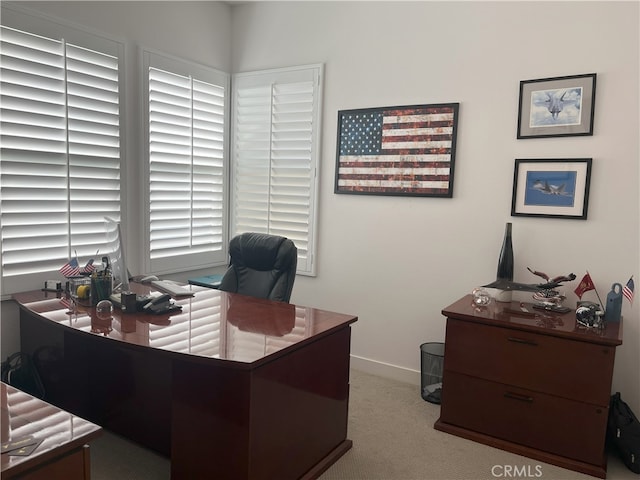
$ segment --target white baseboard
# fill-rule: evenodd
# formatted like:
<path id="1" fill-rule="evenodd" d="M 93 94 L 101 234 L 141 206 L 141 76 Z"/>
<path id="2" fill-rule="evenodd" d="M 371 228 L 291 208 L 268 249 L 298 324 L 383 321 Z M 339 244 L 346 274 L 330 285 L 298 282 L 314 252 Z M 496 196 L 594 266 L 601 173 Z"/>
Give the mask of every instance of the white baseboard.
<path id="1" fill-rule="evenodd" d="M 421 384 L 420 372 L 410 369 L 357 356 L 351 355 L 350 358 L 352 368 L 363 372 L 412 384 L 417 385 Z"/>

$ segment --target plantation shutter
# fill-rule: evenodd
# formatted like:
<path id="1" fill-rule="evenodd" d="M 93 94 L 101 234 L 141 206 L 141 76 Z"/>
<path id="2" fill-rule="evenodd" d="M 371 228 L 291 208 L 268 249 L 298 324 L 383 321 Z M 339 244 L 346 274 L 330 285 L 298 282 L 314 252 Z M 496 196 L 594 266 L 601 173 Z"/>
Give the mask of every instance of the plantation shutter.
<path id="1" fill-rule="evenodd" d="M 120 219 L 119 45 L 104 39 L 106 53 L 72 44 L 63 39 L 48 38 L 2 25 L 1 50 L 2 73 L 0 81 L 2 126 L 1 145 L 1 198 L 2 294 L 29 289 L 41 284 L 44 272 L 55 272 L 73 256 L 86 260 L 95 256 L 96 251 L 105 244 L 104 215 Z"/>
<path id="2" fill-rule="evenodd" d="M 227 147 L 226 139 L 228 75 L 212 70 L 174 61 L 145 51 L 145 71 L 148 76 L 148 145 L 149 191 L 148 199 L 149 259 L 149 272 L 162 273 L 222 264 L 226 263 L 225 228 L 226 190 L 225 186 Z"/>
<path id="3" fill-rule="evenodd" d="M 290 69 L 282 69 L 234 75 L 233 154 L 231 184 L 232 236 L 249 231 L 285 236 L 293 240 L 298 250 L 298 273 L 315 275 L 315 235 L 320 123 L 320 108 L 322 65 Z"/>

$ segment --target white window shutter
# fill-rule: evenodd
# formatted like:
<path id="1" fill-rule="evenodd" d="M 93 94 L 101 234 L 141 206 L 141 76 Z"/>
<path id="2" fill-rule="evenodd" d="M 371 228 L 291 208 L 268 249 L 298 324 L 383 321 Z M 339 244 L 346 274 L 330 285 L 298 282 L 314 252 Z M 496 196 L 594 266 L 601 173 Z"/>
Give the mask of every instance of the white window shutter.
<path id="1" fill-rule="evenodd" d="M 2 57 L 1 97 L 2 127 L 1 203 L 2 219 L 2 247 L 3 287 L 7 286 L 7 277 L 36 272 L 43 268 L 53 269 L 67 261 L 69 250 L 67 204 L 67 176 L 64 47 L 61 42 L 2 27 L 1 51 Z"/>
<path id="2" fill-rule="evenodd" d="M 151 68 L 149 72 L 149 130 L 150 200 L 150 243 L 151 259 L 173 254 L 177 255 L 187 253 L 190 247 L 191 207 L 191 83 L 190 79 Z"/>
<path id="3" fill-rule="evenodd" d="M 149 216 L 147 225 L 149 238 L 148 271 L 156 273 L 167 273 L 224 264 L 227 259 L 225 240 L 227 155 L 226 126 L 228 122 L 228 75 L 202 67 L 197 67 L 150 52 L 144 52 L 148 91 L 148 162 L 149 190 L 147 199 Z"/>
<path id="4" fill-rule="evenodd" d="M 311 66 L 234 75 L 234 91 L 232 189 L 232 235 L 252 231 L 285 236 L 294 241 L 298 250 L 298 273 L 313 275 L 315 271 L 315 235 L 318 168 L 319 158 L 320 108 L 322 66 Z"/>
<path id="5" fill-rule="evenodd" d="M 3 25 L 1 41 L 2 69 L 0 81 L 2 122 L 1 151 L 2 158 L 1 195 L 2 294 L 6 294 L 40 285 L 44 273 L 57 271 L 72 256 L 78 256 L 81 261 L 94 257 L 97 250 L 105 245 L 104 215 L 120 218 L 120 201 L 119 56 L 79 47 L 61 39 L 47 38 Z M 104 50 L 117 51 L 119 47 L 109 44 Z"/>
<path id="6" fill-rule="evenodd" d="M 225 111 L 226 93 L 224 87 L 194 80 L 193 87 L 193 209 L 193 244 L 198 247 L 207 246 L 207 250 L 223 251 L 223 235 L 226 231 L 223 222 L 226 217 L 223 214 L 225 206 L 225 176 L 227 171 L 225 167 L 226 149 Z"/>
<path id="7" fill-rule="evenodd" d="M 81 257 L 92 256 L 105 244 L 104 216 L 120 220 L 120 151 L 118 59 L 67 44 L 67 82 L 68 140 L 70 223 L 71 244 Z"/>
<path id="8" fill-rule="evenodd" d="M 271 173 L 271 85 L 242 88 L 240 81 L 236 80 L 234 94 L 235 101 L 233 158 L 232 175 L 233 201 L 232 199 L 233 218 L 232 234 L 237 234 L 248 231 L 267 233 L 269 229 L 269 202 Z"/>

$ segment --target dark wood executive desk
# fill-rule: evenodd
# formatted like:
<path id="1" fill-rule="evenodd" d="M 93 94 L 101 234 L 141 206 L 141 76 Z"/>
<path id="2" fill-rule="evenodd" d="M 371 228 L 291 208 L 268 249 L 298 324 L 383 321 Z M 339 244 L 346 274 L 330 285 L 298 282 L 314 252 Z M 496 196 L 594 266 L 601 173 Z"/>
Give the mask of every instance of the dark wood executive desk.
<path id="1" fill-rule="evenodd" d="M 3 444 L 9 441 L 19 441 L 31 436 L 34 441 L 40 442 L 30 454 L 25 456 L 12 455 L 10 451 L 1 455 L 1 479 L 44 480 L 58 479 L 73 480 L 90 480 L 90 459 L 88 442 L 99 436 L 102 430 L 99 426 L 71 414 L 4 383 L 0 383 L 0 411 L 1 439 Z"/>
<path id="2" fill-rule="evenodd" d="M 48 401 L 171 458 L 171 479 L 188 480 L 199 478 L 268 480 L 279 479 L 316 478 L 352 446 L 346 437 L 349 393 L 350 326 L 358 317 L 260 299 L 189 285 L 195 296 L 176 300 L 183 310 L 170 315 L 124 314 L 117 308 L 111 316 L 100 318 L 93 307 L 80 307 L 72 314 L 56 294 L 37 291 L 13 295 L 20 307 L 21 349 L 32 354 L 42 376 Z M 143 295 L 150 287 L 132 283 L 132 290 Z"/>
<path id="3" fill-rule="evenodd" d="M 622 322 L 608 323 L 603 330 L 586 329 L 577 324 L 575 313 L 557 314 L 533 309 L 530 304 L 492 302 L 488 307 L 475 307 L 470 294 L 441 311 L 447 318 L 441 410 L 441 416 L 435 425 L 437 429 L 542 461 L 606 479 L 605 438 L 616 346 L 622 344 Z M 523 305 L 529 313 L 521 311 Z"/>

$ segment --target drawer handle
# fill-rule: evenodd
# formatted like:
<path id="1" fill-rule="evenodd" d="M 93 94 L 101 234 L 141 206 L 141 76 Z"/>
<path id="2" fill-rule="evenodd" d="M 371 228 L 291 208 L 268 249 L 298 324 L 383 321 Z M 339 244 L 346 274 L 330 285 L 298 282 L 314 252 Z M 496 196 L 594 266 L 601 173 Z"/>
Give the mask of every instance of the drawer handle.
<path id="1" fill-rule="evenodd" d="M 529 340 L 513 337 L 508 337 L 508 340 L 512 342 L 519 343 L 532 346 L 536 346 L 538 345 L 536 342 Z"/>
<path id="2" fill-rule="evenodd" d="M 511 392 L 506 392 L 504 395 L 505 398 L 509 398 L 512 399 L 529 403 L 533 403 L 533 397 L 519 394 Z"/>

